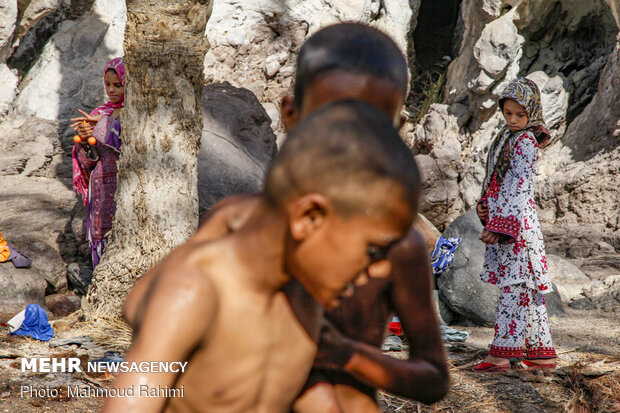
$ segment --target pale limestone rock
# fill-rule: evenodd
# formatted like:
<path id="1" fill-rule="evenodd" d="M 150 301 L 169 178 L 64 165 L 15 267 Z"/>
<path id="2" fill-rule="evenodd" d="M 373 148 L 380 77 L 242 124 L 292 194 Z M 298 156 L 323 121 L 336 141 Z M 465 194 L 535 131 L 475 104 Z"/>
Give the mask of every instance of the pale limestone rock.
<path id="1" fill-rule="evenodd" d="M 429 112 L 416 128 L 413 146 L 414 152 L 420 154 L 415 157 L 420 166 L 423 184 L 423 199 L 419 210 L 423 214 L 441 230 L 455 218 L 460 215 L 463 205 L 458 193 L 458 178 L 463 169 L 461 157 L 462 148 L 458 136 L 458 126 L 455 117 L 449 114 L 446 105 L 431 105 Z"/>
<path id="2" fill-rule="evenodd" d="M 516 27 L 512 21 L 513 13 L 509 13 L 487 24 L 483 30 L 479 39 L 474 46 L 473 55 L 481 69 L 485 71 L 491 78 L 496 79 L 502 76 L 510 63 L 518 59 L 521 45 L 524 41 L 523 37 L 519 35 Z"/>
<path id="3" fill-rule="evenodd" d="M 577 267 L 567 260 L 555 255 L 547 254 L 547 263 L 551 280 L 556 286 L 563 302 L 568 302 L 578 298 L 581 294 L 583 289 L 591 284 L 591 280 Z"/>
<path id="4" fill-rule="evenodd" d="M 122 55 L 122 43 L 125 19 L 124 4 L 118 1 L 106 0 L 98 0 L 93 7 L 93 13 L 79 22 L 67 21 L 61 24 L 56 34 L 50 39 L 38 61 L 23 80 L 20 93 L 15 102 L 15 109 L 22 114 L 61 122 L 61 127 L 68 124 L 70 118 L 77 115 L 78 108 L 90 111 L 106 100 L 103 88 L 103 68 L 109 59 Z M 66 131 L 65 136 L 71 135 L 72 131 Z"/>
<path id="5" fill-rule="evenodd" d="M 204 213 L 215 203 L 226 196 L 242 193 L 255 193 L 261 190 L 263 179 L 268 166 L 276 152 L 276 138 L 270 127 L 271 120 L 254 95 L 247 89 L 233 87 L 228 83 L 215 83 L 204 86 L 201 98 L 203 126 L 200 150 L 198 157 L 198 191 L 200 212 Z"/>
<path id="6" fill-rule="evenodd" d="M 18 33 L 19 37 L 23 36 L 26 32 L 32 28 L 42 19 L 55 12 L 62 7 L 68 7 L 71 1 L 66 0 L 34 0 L 29 2 L 26 7 L 22 12 L 19 24 Z"/>
<path id="7" fill-rule="evenodd" d="M 543 110 L 543 117 L 547 125 L 551 132 L 552 138 L 563 135 L 566 128 L 566 115 L 568 107 L 568 93 L 564 88 L 562 79 L 559 75 L 551 78 L 541 70 L 528 75 L 527 77 L 536 83 L 540 90 Z"/>
<path id="8" fill-rule="evenodd" d="M 412 22 L 413 12 L 419 5 L 419 0 L 345 0 L 336 2 L 325 0 L 297 0 L 285 3 L 275 0 L 260 1 L 216 0 L 213 5 L 212 15 L 207 25 L 206 33 L 211 45 L 204 62 L 206 83 L 228 81 L 234 86 L 247 88 L 253 92 L 266 109 L 271 105 L 278 106 L 282 96 L 289 93 L 293 78 L 296 53 L 308 36 L 325 26 L 344 21 L 357 21 L 367 23 L 389 33 L 406 55 L 407 47 L 407 36 Z M 282 130 L 279 126 L 275 131 L 281 140 Z"/>
<path id="9" fill-rule="evenodd" d="M 18 4 L 17 0 L 0 0 L 0 63 L 5 63 L 10 51 L 11 45 L 15 30 L 16 23 L 18 15 Z"/>
<path id="10" fill-rule="evenodd" d="M 2 85 L 0 88 L 0 115 L 4 114 L 9 110 L 11 105 L 15 98 L 17 90 L 18 79 L 15 73 L 9 69 L 7 65 L 0 63 L 0 85 Z"/>

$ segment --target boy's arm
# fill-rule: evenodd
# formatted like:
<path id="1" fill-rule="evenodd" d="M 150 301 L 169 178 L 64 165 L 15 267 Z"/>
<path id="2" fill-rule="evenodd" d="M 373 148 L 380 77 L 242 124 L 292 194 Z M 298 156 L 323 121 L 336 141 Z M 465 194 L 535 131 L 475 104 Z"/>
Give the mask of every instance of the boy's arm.
<path id="1" fill-rule="evenodd" d="M 160 274 L 153 292 L 150 296 L 143 316 L 129 352 L 126 357 L 125 362 L 185 362 L 192 351 L 204 341 L 217 310 L 217 295 L 212 285 L 207 278 L 197 270 L 183 266 L 164 266 L 164 271 L 171 267 L 175 269 Z M 134 388 L 135 397 L 113 397 L 106 400 L 102 413 L 131 412 L 161 412 L 165 406 L 166 398 L 156 397 L 141 397 L 140 390 L 157 386 L 173 386 L 177 380 L 179 373 L 149 373 L 132 372 L 118 374 L 113 387 L 120 389 Z"/>
<path id="2" fill-rule="evenodd" d="M 433 403 L 444 397 L 449 388 L 449 376 L 443 344 L 431 297 L 431 273 L 423 239 L 416 231 L 411 230 L 406 239 L 394 247 L 389 257 L 392 264 L 392 302 L 410 344 L 410 356 L 408 360 L 400 360 L 384 354 L 378 349 L 367 344 L 347 339 L 333 329 L 323 329 L 321 348 L 327 343 L 329 347 L 329 354 L 325 354 L 325 359 L 330 360 L 325 367 L 338 368 L 348 372 L 372 386 L 406 398 L 414 399 L 426 403 Z"/>

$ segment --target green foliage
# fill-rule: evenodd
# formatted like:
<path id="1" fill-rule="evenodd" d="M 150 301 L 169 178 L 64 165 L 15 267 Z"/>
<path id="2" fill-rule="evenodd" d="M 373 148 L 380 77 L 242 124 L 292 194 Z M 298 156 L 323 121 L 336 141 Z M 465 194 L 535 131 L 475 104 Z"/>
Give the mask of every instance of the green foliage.
<path id="1" fill-rule="evenodd" d="M 413 108 L 417 114 L 415 118 L 415 124 L 419 123 L 424 116 L 429 110 L 432 104 L 441 102 L 443 97 L 443 90 L 446 78 L 444 73 L 438 71 L 434 71 L 430 73 L 427 73 L 422 81 L 423 83 L 422 91 L 424 98 L 419 108 Z"/>

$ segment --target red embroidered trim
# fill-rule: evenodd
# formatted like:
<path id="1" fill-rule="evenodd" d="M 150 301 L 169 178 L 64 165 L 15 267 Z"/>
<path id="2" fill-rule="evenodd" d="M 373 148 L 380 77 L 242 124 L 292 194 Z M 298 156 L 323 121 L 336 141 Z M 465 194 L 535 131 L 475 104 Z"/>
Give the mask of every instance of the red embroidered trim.
<path id="1" fill-rule="evenodd" d="M 515 143 L 515 146 L 519 145 L 522 140 L 528 139 L 532 142 L 537 149 L 539 145 L 537 141 L 533 136 L 532 133 L 525 132 L 519 137 Z"/>
<path id="2" fill-rule="evenodd" d="M 491 345 L 489 354 L 496 357 L 511 358 L 523 358 L 524 350 L 522 347 L 502 347 Z"/>
<path id="3" fill-rule="evenodd" d="M 557 357 L 556 350 L 552 347 L 537 347 L 533 348 L 529 348 L 526 353 L 526 358 L 531 359 L 538 359 L 553 358 Z"/>
<path id="4" fill-rule="evenodd" d="M 510 217 L 495 216 L 485 227 L 485 229 L 494 232 L 508 235 L 512 237 L 513 239 L 517 239 L 520 232 L 521 223 L 512 216 Z"/>

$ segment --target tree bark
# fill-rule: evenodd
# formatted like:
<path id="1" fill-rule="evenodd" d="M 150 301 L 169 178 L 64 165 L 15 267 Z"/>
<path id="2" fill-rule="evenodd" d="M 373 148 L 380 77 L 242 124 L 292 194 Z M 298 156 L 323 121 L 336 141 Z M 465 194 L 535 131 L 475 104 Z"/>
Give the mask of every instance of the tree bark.
<path id="1" fill-rule="evenodd" d="M 212 0 L 127 0 L 127 21 L 124 46 L 127 75 L 125 94 L 125 107 L 121 116 L 122 142 L 116 197 L 117 207 L 110 241 L 96 270 L 87 297 L 86 310 L 119 318 L 124 297 L 136 280 L 174 247 L 185 241 L 196 229 L 198 220 L 197 163 L 202 126 L 200 98 L 204 80 L 202 64 L 209 45 L 204 35 Z"/>

